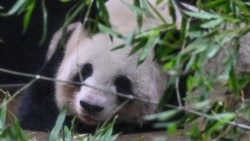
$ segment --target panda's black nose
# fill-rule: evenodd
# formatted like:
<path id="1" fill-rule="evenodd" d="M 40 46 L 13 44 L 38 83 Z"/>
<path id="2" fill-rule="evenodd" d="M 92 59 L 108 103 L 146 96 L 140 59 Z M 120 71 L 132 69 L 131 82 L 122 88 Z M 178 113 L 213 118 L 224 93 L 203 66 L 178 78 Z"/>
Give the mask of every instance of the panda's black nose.
<path id="1" fill-rule="evenodd" d="M 90 104 L 84 101 L 80 101 L 80 105 L 89 113 L 93 113 L 100 112 L 105 108 L 98 105 L 96 105 Z"/>

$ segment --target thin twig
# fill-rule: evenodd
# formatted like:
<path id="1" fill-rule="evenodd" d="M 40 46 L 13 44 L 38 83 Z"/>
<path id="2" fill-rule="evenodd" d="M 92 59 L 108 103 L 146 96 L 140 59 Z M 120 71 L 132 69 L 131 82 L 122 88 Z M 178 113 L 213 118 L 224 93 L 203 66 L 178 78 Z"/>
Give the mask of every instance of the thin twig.
<path id="1" fill-rule="evenodd" d="M 91 0 L 91 1 L 88 7 L 85 17 L 84 16 L 82 27 L 85 28 L 87 22 L 89 17 L 90 13 L 94 0 Z"/>

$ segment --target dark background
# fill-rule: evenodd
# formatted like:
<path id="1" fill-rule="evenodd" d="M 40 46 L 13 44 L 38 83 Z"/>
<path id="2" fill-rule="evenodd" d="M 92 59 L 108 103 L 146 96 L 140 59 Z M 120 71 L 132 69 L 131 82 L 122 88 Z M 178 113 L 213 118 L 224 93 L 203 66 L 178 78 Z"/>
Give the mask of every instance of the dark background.
<path id="1" fill-rule="evenodd" d="M 47 9 L 48 13 L 48 31 L 47 38 L 44 44 L 38 45 L 42 35 L 42 26 L 43 22 L 42 15 L 41 5 L 40 1 L 37 1 L 36 6 L 32 15 L 30 24 L 26 32 L 24 33 L 22 24 L 23 14 L 5 17 L 0 17 L 0 37 L 3 41 L 3 43 L 0 43 L 0 68 L 4 68 L 17 71 L 29 73 L 35 73 L 38 68 L 42 65 L 45 57 L 46 52 L 50 39 L 55 31 L 61 26 L 64 20 L 65 15 L 69 8 L 72 7 L 73 3 L 62 3 L 58 0 L 49 0 L 46 4 Z M 0 72 L 0 84 L 18 83 L 22 83 L 26 82 L 31 78 L 22 77 L 4 73 Z M 17 0 L 0 0 L 0 6 L 5 8 L 0 12 L 6 12 Z"/>

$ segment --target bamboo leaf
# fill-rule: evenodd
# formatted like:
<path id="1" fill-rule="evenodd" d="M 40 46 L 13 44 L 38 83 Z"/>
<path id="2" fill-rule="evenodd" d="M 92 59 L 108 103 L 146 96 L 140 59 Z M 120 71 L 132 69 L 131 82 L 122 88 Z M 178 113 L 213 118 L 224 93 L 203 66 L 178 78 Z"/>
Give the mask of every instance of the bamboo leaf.
<path id="1" fill-rule="evenodd" d="M 6 99 L 4 99 L 1 105 L 0 114 L 0 134 L 2 134 L 4 130 L 6 118 L 7 111 L 6 113 L 7 109 L 7 106 Z"/>
<path id="2" fill-rule="evenodd" d="M 39 45 L 43 44 L 45 42 L 47 34 L 47 30 L 48 16 L 47 10 L 45 4 L 45 0 L 40 1 L 42 2 L 42 6 L 43 20 L 43 30 L 41 38 L 39 42 Z"/>
<path id="3" fill-rule="evenodd" d="M 220 18 L 220 16 L 214 13 L 212 14 L 213 13 L 204 12 L 206 11 L 200 12 L 194 12 L 188 11 L 184 11 L 184 13 L 192 17 L 200 19 L 207 19 L 207 20 Z"/>
<path id="4" fill-rule="evenodd" d="M 29 25 L 31 16 L 33 11 L 36 4 L 36 0 L 30 0 L 27 6 L 26 5 L 26 10 L 23 21 L 23 27 L 24 33 L 26 31 Z"/>
<path id="5" fill-rule="evenodd" d="M 26 1 L 28 0 L 18 0 L 11 8 L 7 13 L 1 13 L 1 16 L 8 16 L 16 14 L 20 9 L 23 9 L 21 8 L 25 6 L 27 2 L 31 1 L 32 0 Z"/>
<path id="6" fill-rule="evenodd" d="M 149 115 L 144 117 L 145 120 L 161 120 L 162 121 L 167 120 L 175 116 L 179 111 L 180 110 L 174 109 L 172 110 L 171 110 L 160 113 Z"/>
<path id="7" fill-rule="evenodd" d="M 125 39 L 125 37 L 121 34 L 111 29 L 111 28 L 99 23 L 98 25 L 98 29 L 99 28 L 101 32 L 106 33 L 110 35 L 118 38 Z"/>
<path id="8" fill-rule="evenodd" d="M 62 130 L 63 124 L 66 116 L 66 112 L 67 110 L 65 105 L 61 110 L 58 117 L 56 122 L 55 125 L 50 133 L 49 140 L 50 141 L 56 141 L 58 139 L 61 128 Z"/>
<path id="9" fill-rule="evenodd" d="M 218 26 L 223 23 L 224 20 L 221 18 L 216 18 L 218 19 L 211 20 L 201 25 L 201 27 L 206 28 L 212 28 L 216 26 Z"/>

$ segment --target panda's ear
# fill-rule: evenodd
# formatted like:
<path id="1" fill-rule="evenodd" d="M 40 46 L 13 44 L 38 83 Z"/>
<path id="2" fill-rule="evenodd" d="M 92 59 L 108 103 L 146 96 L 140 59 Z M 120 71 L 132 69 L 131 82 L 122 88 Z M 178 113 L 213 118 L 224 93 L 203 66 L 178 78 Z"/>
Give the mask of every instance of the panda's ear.
<path id="1" fill-rule="evenodd" d="M 51 58 L 55 53 L 58 49 L 61 50 L 65 51 L 66 54 L 70 53 L 77 44 L 79 40 L 79 38 L 84 38 L 81 36 L 85 36 L 82 26 L 83 25 L 79 22 L 77 22 L 75 23 L 69 24 L 65 30 L 65 35 L 64 33 L 64 29 L 62 28 L 57 31 L 53 36 L 50 42 L 50 45 L 49 45 L 46 57 L 46 62 L 50 60 Z M 64 44 L 66 41 L 66 45 Z"/>
<path id="2" fill-rule="evenodd" d="M 72 33 L 68 39 L 65 50 L 65 56 L 67 56 L 71 54 L 75 49 L 81 40 L 83 40 L 87 38 L 88 37 L 86 29 L 85 31 L 81 23 L 79 21 L 78 23 L 74 23 L 74 29 Z"/>

